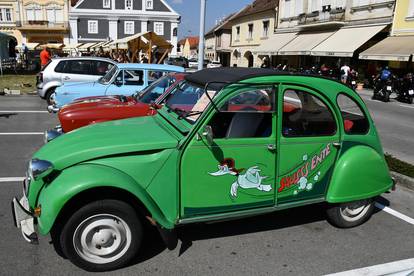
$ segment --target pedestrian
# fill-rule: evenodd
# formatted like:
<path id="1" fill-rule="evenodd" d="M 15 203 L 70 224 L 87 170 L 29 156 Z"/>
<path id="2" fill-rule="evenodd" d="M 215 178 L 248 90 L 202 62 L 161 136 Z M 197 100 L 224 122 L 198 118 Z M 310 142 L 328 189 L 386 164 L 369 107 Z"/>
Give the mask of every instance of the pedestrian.
<path id="1" fill-rule="evenodd" d="M 350 67 L 346 64 L 345 64 L 340 68 L 340 72 L 341 82 L 345 84 L 347 83 L 348 75 L 349 77 Z"/>
<path id="2" fill-rule="evenodd" d="M 143 53 L 141 56 L 141 63 L 148 63 L 148 59 Z"/>
<path id="3" fill-rule="evenodd" d="M 261 68 L 270 68 L 270 63 L 268 57 L 264 57 L 263 60 L 262 65 L 261 63 Z"/>
<path id="4" fill-rule="evenodd" d="M 48 47 L 45 45 L 43 48 L 43 49 L 40 54 L 41 68 L 42 69 L 50 62 L 51 58 L 51 56 Z"/>

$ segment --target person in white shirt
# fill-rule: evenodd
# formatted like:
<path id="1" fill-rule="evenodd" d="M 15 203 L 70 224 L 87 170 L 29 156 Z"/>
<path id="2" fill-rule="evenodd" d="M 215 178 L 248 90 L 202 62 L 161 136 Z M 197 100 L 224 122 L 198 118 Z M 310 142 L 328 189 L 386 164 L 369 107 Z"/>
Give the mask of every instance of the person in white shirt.
<path id="1" fill-rule="evenodd" d="M 340 68 L 341 82 L 345 84 L 347 83 L 347 79 L 349 75 L 351 69 L 350 68 L 348 65 L 345 64 Z"/>

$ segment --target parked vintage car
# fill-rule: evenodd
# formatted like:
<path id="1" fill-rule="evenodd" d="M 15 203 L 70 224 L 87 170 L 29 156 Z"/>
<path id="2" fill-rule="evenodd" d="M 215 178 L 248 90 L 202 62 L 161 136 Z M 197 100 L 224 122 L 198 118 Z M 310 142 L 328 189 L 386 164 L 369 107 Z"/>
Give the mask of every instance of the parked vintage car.
<path id="1" fill-rule="evenodd" d="M 53 104 L 47 107 L 49 112 L 57 112 L 63 106 L 72 102 L 76 99 L 91 96 L 95 96 L 122 95 L 129 96 L 142 90 L 163 75 L 163 74 L 171 72 L 184 72 L 184 68 L 178 66 L 154 64 L 145 64 L 123 63 L 112 67 L 108 73 L 97 81 L 92 82 L 68 84 L 57 88 L 51 98 Z"/>
<path id="2" fill-rule="evenodd" d="M 170 73 L 162 77 L 140 92 L 127 97 L 119 95 L 109 96 L 102 96 L 83 98 L 77 99 L 72 103 L 63 107 L 58 113 L 60 124 L 54 129 L 46 132 L 45 141 L 49 141 L 63 133 L 66 133 L 83 126 L 112 120 L 116 120 L 141 116 L 154 115 L 158 106 L 174 87 L 178 83 L 184 79 L 185 73 Z"/>
<path id="3" fill-rule="evenodd" d="M 363 101 L 357 93 L 339 82 L 321 77 L 279 74 L 267 69 L 229 68 L 204 69 L 186 77 L 184 81 L 174 88 L 156 115 L 106 122 L 78 129 L 48 143 L 35 153 L 28 168 L 28 176 L 22 185 L 24 193 L 20 200 L 14 198 L 12 203 L 16 226 L 20 228 L 26 241 L 36 242 L 38 238 L 33 226 L 43 235 L 50 233 L 54 244 L 73 263 L 86 270 L 95 271 L 111 270 L 128 264 L 140 248 L 145 235 L 144 224 L 154 225 L 170 249 L 177 245 L 174 228 L 191 223 L 213 222 L 255 215 L 326 201 L 328 220 L 337 227 L 354 227 L 367 221 L 373 213 L 375 197 L 391 189 L 393 185 L 375 126 Z"/>
<path id="4" fill-rule="evenodd" d="M 40 97 L 47 100 L 48 104 L 51 104 L 50 99 L 52 94 L 55 92 L 56 88 L 62 85 L 77 82 L 87 82 L 96 81 L 107 73 L 116 63 L 110 59 L 97 57 L 68 57 L 66 58 L 54 58 L 43 68 L 41 72 L 37 74 L 36 81 L 37 92 Z"/>

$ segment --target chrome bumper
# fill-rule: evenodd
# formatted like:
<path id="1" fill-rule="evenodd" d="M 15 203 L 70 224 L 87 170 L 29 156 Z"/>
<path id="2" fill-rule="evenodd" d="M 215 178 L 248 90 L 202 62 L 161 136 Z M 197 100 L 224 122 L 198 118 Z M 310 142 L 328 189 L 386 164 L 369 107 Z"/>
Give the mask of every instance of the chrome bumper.
<path id="1" fill-rule="evenodd" d="M 61 127 L 59 126 L 58 126 L 54 128 L 56 129 L 52 129 L 45 131 L 44 138 L 44 142 L 45 144 L 49 142 L 54 139 L 63 134 L 63 131 Z"/>
<path id="2" fill-rule="evenodd" d="M 12 212 L 15 226 L 21 230 L 24 239 L 28 242 L 34 244 L 38 244 L 38 236 L 34 229 L 34 218 L 33 214 L 28 210 L 30 210 L 28 201 L 27 197 L 23 196 L 20 200 L 13 198 L 11 203 L 12 207 Z"/>

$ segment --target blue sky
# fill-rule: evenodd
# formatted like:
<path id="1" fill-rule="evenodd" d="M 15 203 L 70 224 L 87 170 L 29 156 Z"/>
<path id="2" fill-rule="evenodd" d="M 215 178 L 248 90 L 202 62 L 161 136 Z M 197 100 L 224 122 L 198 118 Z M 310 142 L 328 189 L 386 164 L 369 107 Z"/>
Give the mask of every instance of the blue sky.
<path id="1" fill-rule="evenodd" d="M 182 18 L 181 23 L 179 27 L 179 38 L 181 38 L 190 35 L 194 36 L 198 36 L 199 32 L 199 28 L 200 0 L 165 0 L 170 4 L 172 8 L 180 14 Z M 249 4 L 253 2 L 253 0 L 207 0 L 206 17 L 206 32 L 215 25 L 215 21 L 229 14 L 240 10 Z"/>

